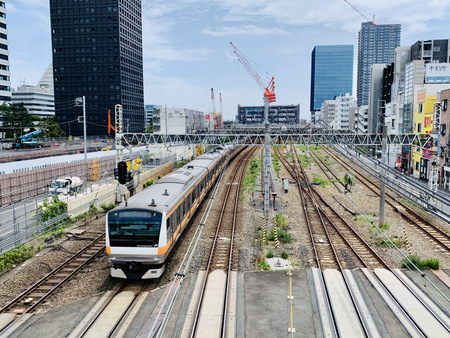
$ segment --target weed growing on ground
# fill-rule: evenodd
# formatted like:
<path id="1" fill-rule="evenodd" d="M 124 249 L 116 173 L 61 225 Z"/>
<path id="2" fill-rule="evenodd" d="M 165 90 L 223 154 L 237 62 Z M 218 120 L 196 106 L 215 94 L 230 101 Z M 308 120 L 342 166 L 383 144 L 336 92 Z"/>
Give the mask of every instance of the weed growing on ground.
<path id="1" fill-rule="evenodd" d="M 405 242 L 394 237 L 389 237 L 388 236 L 389 240 L 382 238 L 375 242 L 375 245 L 382 247 L 392 247 L 393 244 L 397 247 L 399 248 L 405 245 Z"/>
<path id="2" fill-rule="evenodd" d="M 425 260 L 416 255 L 410 255 L 407 259 L 403 259 L 402 262 L 402 266 L 405 268 L 414 268 L 415 265 L 418 269 L 424 269 L 428 268 L 435 269 L 439 269 L 440 264 L 438 259 L 436 258 L 431 258 L 425 259 Z"/>

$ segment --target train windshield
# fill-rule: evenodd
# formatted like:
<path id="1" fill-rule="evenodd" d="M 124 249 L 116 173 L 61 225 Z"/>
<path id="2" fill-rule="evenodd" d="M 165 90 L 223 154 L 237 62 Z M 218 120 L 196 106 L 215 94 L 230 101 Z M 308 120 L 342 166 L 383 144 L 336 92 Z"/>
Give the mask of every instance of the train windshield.
<path id="1" fill-rule="evenodd" d="M 161 212 L 142 210 L 128 210 L 124 211 L 113 211 L 108 214 L 108 228 L 110 243 L 111 246 L 141 247 L 157 247 L 158 245 L 162 216 Z"/>

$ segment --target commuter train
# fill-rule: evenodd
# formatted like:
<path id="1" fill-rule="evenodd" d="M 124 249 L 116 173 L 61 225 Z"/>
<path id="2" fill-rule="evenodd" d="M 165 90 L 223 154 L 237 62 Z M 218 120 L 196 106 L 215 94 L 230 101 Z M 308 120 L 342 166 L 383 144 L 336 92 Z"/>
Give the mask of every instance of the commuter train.
<path id="1" fill-rule="evenodd" d="M 106 219 L 106 249 L 111 265 L 111 276 L 116 278 L 131 279 L 148 279 L 159 278 L 164 271 L 165 261 L 194 213 L 211 186 L 220 174 L 224 167 L 236 150 L 230 146 L 220 146 L 201 156 L 170 174 L 162 178 L 146 189 L 130 198 L 114 209 L 108 212 Z"/>

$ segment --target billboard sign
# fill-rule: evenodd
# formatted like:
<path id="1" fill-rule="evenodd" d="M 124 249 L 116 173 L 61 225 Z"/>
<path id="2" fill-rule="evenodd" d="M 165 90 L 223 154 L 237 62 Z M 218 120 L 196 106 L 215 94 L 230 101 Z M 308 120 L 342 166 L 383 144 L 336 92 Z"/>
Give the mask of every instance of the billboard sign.
<path id="1" fill-rule="evenodd" d="M 425 65 L 426 67 L 426 71 L 425 82 L 428 83 L 450 83 L 450 63 L 429 63 Z"/>

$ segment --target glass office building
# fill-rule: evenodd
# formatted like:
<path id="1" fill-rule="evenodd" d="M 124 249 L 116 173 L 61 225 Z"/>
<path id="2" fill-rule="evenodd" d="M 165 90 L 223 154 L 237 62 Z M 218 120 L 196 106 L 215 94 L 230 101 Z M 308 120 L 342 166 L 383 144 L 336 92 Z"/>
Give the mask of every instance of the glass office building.
<path id="1" fill-rule="evenodd" d="M 338 96 L 343 96 L 347 93 L 352 94 L 353 78 L 353 59 L 354 49 L 353 45 L 322 45 L 315 46 L 312 52 L 311 69 L 311 81 L 310 104 L 311 118 L 314 119 L 316 112 L 320 111 L 324 101 L 334 99 Z"/>
<path id="2" fill-rule="evenodd" d="M 360 32 L 359 30 L 358 45 L 357 93 L 357 106 L 369 105 L 370 81 L 370 72 L 372 64 L 389 64 L 395 61 L 395 48 L 400 47 L 401 24 L 375 25 L 371 22 L 362 22 Z"/>
<path id="3" fill-rule="evenodd" d="M 64 0 L 50 0 L 53 58 L 55 106 L 55 118 L 68 135 L 70 123 L 70 133 L 75 136 L 83 135 L 83 124 L 76 121 L 78 116 L 82 116 L 82 107 L 75 105 L 75 98 L 85 96 L 86 111 L 87 135 L 107 135 L 108 111 L 111 111 L 112 122 L 114 126 L 115 105 L 121 104 L 123 108 L 123 123 L 127 125 L 130 132 L 143 132 L 145 128 L 145 118 L 143 94 L 142 12 L 140 0 L 86 0 L 82 1 Z"/>

